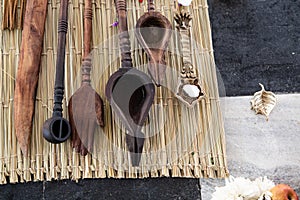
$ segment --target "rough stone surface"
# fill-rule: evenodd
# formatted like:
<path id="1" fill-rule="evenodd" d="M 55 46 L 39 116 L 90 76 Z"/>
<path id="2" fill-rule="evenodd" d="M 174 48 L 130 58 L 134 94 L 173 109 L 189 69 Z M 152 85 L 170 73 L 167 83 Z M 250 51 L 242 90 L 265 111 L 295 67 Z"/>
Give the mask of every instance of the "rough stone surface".
<path id="1" fill-rule="evenodd" d="M 35 183 L 31 182 L 32 183 L 22 184 L 14 184 L 16 185 L 9 184 L 0 186 L 0 200 L 22 200 L 38 199 L 42 199 L 43 195 L 42 190 L 43 192 L 43 184 L 39 183 Z"/>
<path id="2" fill-rule="evenodd" d="M 296 0 L 209 0 L 209 7 L 212 26 L 214 50 L 217 67 L 220 71 L 226 90 L 227 96 L 250 95 L 259 88 L 258 83 L 263 83 L 267 89 L 277 92 L 300 92 L 300 11 L 300 1 Z"/>
<path id="3" fill-rule="evenodd" d="M 31 183 L 11 185 L 11 184 L 0 186 L 0 200 L 16 199 L 17 200 L 39 199 L 52 200 L 60 199 L 81 200 L 103 199 L 116 200 L 139 199 L 137 200 L 152 199 L 159 199 L 166 200 L 175 199 L 173 200 L 187 199 L 200 200 L 200 183 L 198 179 L 160 178 L 154 179 L 135 180 L 129 179 L 108 179 L 86 180 L 82 180 L 77 183 L 69 180 L 61 181 Z"/>
<path id="4" fill-rule="evenodd" d="M 260 177 L 266 176 L 277 184 L 281 183 L 288 184 L 295 189 L 298 194 L 300 194 L 300 139 L 299 135 L 300 131 L 300 94 L 290 94 L 288 95 L 278 95 L 278 104 L 271 113 L 269 121 L 266 121 L 264 116 L 260 115 L 255 115 L 254 111 L 250 110 L 250 101 L 252 97 L 227 97 L 223 102 L 225 113 L 225 126 L 227 146 L 227 155 L 230 174 L 235 177 L 240 176 L 253 179 Z M 201 184 L 202 200 L 210 200 L 215 187 L 224 185 L 224 180 L 206 180 L 202 179 Z"/>
<path id="5" fill-rule="evenodd" d="M 178 179 L 163 178 L 159 179 L 131 180 L 125 179 L 121 180 L 113 179 L 105 179 L 92 181 L 90 180 L 84 180 L 77 183 L 69 181 L 55 182 L 47 182 L 45 186 L 45 193 L 44 195 L 45 199 L 56 199 L 57 195 L 61 199 L 111 199 L 115 200 L 138 199 L 162 199 L 166 200 L 171 199 L 191 199 L 200 200 L 200 191 L 199 180 L 194 179 Z M 62 190 L 58 191 L 61 186 Z M 183 188 L 183 183 L 185 185 Z"/>

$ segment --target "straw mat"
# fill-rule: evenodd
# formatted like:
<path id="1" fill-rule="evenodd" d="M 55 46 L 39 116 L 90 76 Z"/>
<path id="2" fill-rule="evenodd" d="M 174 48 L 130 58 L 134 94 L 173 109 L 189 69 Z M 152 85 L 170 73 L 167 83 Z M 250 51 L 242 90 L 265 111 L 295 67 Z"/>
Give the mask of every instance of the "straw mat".
<path id="1" fill-rule="evenodd" d="M 112 0 L 93 0 L 93 54 L 92 85 L 105 101 L 105 119 L 106 125 L 104 129 L 97 127 L 94 142 L 94 151 L 83 158 L 71 148 L 70 141 L 56 145 L 48 143 L 42 136 L 42 128 L 44 121 L 52 116 L 55 67 L 57 44 L 57 26 L 60 1 L 56 0 L 49 0 L 44 43 L 37 94 L 29 157 L 23 157 L 15 136 L 13 114 L 14 88 L 19 57 L 21 38 L 21 30 L 0 30 L 0 132 L 1 136 L 0 147 L 0 184 L 21 182 L 66 179 L 77 180 L 83 178 L 104 178 L 108 177 L 119 178 L 173 177 L 216 178 L 222 178 L 228 175 L 226 160 L 224 127 L 221 113 L 217 80 L 213 51 L 207 0 L 193 0 L 191 5 L 188 9 L 193 16 L 192 25 L 192 37 L 193 45 L 191 57 L 199 75 L 206 97 L 190 109 L 175 98 L 174 92 L 177 86 L 182 65 L 178 45 L 178 37 L 173 35 L 166 54 L 166 60 L 168 68 L 165 85 L 156 89 L 156 97 L 143 131 L 146 137 L 142 158 L 139 167 L 132 167 L 126 145 L 125 140 L 124 128 L 113 112 L 104 94 L 106 82 L 111 74 L 117 70 L 120 65 L 120 60 L 117 35 L 117 27 L 110 26 L 116 21 L 116 11 Z M 83 23 L 84 5 L 83 0 L 71 0 L 69 4 L 69 27 L 67 36 L 65 85 L 64 116 L 68 118 L 67 111 L 68 100 L 71 96 L 80 86 L 80 71 L 83 49 Z M 129 30 L 133 29 L 137 20 L 147 9 L 146 1 L 127 0 Z M 132 47 L 133 65 L 147 73 L 147 57 L 139 45 L 132 31 L 130 35 Z M 170 20 L 174 30 L 175 24 L 173 17 L 176 11 L 176 1 L 155 0 L 155 7 Z M 3 8 L 0 15 L 0 23 L 2 19 Z M 3 6 L 3 0 L 1 2 L 1 9 Z"/>

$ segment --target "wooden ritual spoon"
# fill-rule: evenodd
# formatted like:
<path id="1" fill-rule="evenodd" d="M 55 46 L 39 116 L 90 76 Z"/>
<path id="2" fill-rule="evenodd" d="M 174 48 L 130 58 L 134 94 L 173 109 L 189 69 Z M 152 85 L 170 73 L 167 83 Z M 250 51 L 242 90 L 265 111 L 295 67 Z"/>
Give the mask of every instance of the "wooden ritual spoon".
<path id="1" fill-rule="evenodd" d="M 122 64 L 120 69 L 113 74 L 112 74 L 107 83 L 106 88 L 106 96 L 108 99 L 112 108 L 126 128 L 126 143 L 131 156 L 131 162 L 133 166 L 138 166 L 140 161 L 144 143 L 144 135 L 141 130 L 147 118 L 149 111 L 154 99 L 155 87 L 151 79 L 147 74 L 132 67 L 131 49 L 130 44 L 127 23 L 126 0 L 115 0 L 116 8 L 119 20 L 119 42 L 121 53 L 121 60 Z"/>
<path id="2" fill-rule="evenodd" d="M 82 67 L 82 80 L 81 87 L 74 93 L 70 99 L 68 109 L 70 120 L 71 127 L 72 131 L 72 147 L 75 148 L 76 152 L 81 153 L 81 155 L 85 155 L 92 150 L 94 139 L 94 135 L 95 129 L 97 124 L 103 127 L 104 125 L 104 114 L 103 101 L 97 92 L 92 88 L 91 84 L 90 73 L 92 65 L 91 58 L 89 57 L 91 46 L 92 22 L 93 13 L 92 12 L 92 0 L 85 0 L 84 17 L 84 51 Z"/>
<path id="3" fill-rule="evenodd" d="M 148 70 L 152 78 L 158 87 L 160 86 L 165 76 L 166 71 L 165 52 L 171 37 L 172 32 L 171 31 L 172 27 L 170 21 L 164 16 L 160 12 L 156 12 L 155 9 L 153 0 L 148 0 L 148 12 L 147 12 L 139 18 L 136 25 L 135 34 L 138 40 L 138 41 L 149 57 Z"/>
<path id="4" fill-rule="evenodd" d="M 62 102 L 64 95 L 64 77 L 65 71 L 64 67 L 65 63 L 65 55 L 66 35 L 68 27 L 68 0 L 61 0 L 58 28 L 58 46 L 57 51 L 56 70 L 56 74 L 54 92 L 54 103 L 53 114 L 52 118 L 46 120 L 43 126 L 43 135 L 46 140 L 52 143 L 61 143 L 67 140 L 71 134 L 71 130 L 69 122 L 64 118 L 62 116 Z"/>
<path id="5" fill-rule="evenodd" d="M 182 12 L 177 13 L 174 18 L 177 24 L 176 29 L 177 27 L 178 33 L 179 31 L 182 58 L 183 68 L 182 66 L 180 80 L 177 87 L 176 97 L 184 103 L 190 107 L 192 107 L 201 99 L 205 96 L 203 89 L 200 85 L 196 69 L 192 64 L 191 51 L 192 53 L 191 44 L 191 33 L 190 22 L 192 18 L 190 14 L 184 11 L 180 11 Z"/>

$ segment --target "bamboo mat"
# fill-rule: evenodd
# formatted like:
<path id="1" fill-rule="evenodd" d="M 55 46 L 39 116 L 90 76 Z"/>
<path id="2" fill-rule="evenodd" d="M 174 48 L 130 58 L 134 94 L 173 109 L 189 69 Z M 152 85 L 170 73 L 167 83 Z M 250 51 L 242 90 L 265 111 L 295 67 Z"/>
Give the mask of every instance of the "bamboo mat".
<path id="1" fill-rule="evenodd" d="M 19 57 L 21 38 L 21 30 L 7 31 L 0 31 L 0 131 L 1 136 L 0 147 L 0 184 L 21 182 L 66 179 L 77 180 L 83 178 L 128 178 L 167 177 L 222 178 L 228 175 L 226 160 L 224 130 L 221 112 L 211 36 L 211 30 L 208 12 L 207 0 L 193 0 L 192 5 L 188 8 L 193 17 L 192 28 L 193 51 L 191 53 L 193 63 L 197 68 L 206 96 L 193 108 L 188 108 L 174 97 L 181 65 L 178 49 L 178 37 L 173 34 L 166 57 L 168 69 L 165 86 L 156 89 L 155 101 L 150 112 L 148 121 L 143 130 L 146 136 L 140 167 L 131 167 L 129 154 L 125 142 L 124 128 L 111 110 L 108 102 L 104 97 L 105 84 L 112 73 L 117 70 L 120 64 L 117 34 L 117 27 L 110 27 L 116 20 L 115 8 L 111 0 L 93 0 L 93 17 L 93 68 L 92 85 L 105 100 L 105 117 L 106 125 L 104 129 L 98 127 L 95 134 L 94 151 L 86 157 L 81 156 L 73 151 L 69 140 L 63 144 L 53 145 L 44 140 L 41 129 L 45 120 L 51 117 L 53 104 L 53 91 L 57 42 L 57 26 L 59 7 L 59 0 L 49 0 L 44 44 L 37 92 L 35 116 L 29 157 L 23 157 L 14 133 L 13 109 L 14 87 Z M 80 71 L 83 48 L 83 0 L 71 0 L 69 4 L 69 28 L 67 37 L 66 60 L 66 90 L 64 102 L 64 116 L 67 116 L 67 101 L 80 85 Z M 138 0 L 128 0 L 128 21 L 129 29 L 133 28 L 138 18 L 147 10 L 146 0 L 141 5 Z M 133 64 L 139 69 L 146 72 L 147 61 L 145 53 L 141 49 L 136 40 L 133 33 L 130 33 L 132 48 Z M 175 1 L 155 0 L 156 9 L 164 14 L 171 22 L 174 28 Z M 3 0 L 0 0 L 1 8 L 3 8 Z M 1 9 L 0 20 L 1 22 L 3 9 Z"/>

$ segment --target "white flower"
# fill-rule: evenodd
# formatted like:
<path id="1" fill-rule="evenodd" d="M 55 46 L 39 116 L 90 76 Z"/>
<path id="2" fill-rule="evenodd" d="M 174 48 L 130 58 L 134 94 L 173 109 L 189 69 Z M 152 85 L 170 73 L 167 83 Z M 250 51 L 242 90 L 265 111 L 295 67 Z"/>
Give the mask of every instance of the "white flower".
<path id="1" fill-rule="evenodd" d="M 268 191 L 263 194 L 261 196 L 258 200 L 272 200 L 272 193 L 269 191 Z"/>
<path id="2" fill-rule="evenodd" d="M 178 0 L 178 3 L 184 6 L 189 6 L 191 4 L 192 0 Z"/>
<path id="3" fill-rule="evenodd" d="M 261 193 L 266 192 L 264 191 L 268 191 L 275 186 L 274 182 L 273 182 L 265 177 L 264 178 L 260 177 L 261 178 L 257 178 L 255 181 L 255 183 L 259 188 Z"/>
<path id="4" fill-rule="evenodd" d="M 268 192 L 274 185 L 274 183 L 265 177 L 263 178 L 258 178 L 254 181 L 240 177 L 236 178 L 235 178 L 231 176 L 229 178 L 225 180 L 226 185 L 223 187 L 217 187 L 215 192 L 212 195 L 212 200 L 256 200 L 260 198 L 261 198 L 263 199 L 262 195 L 266 195 L 264 196 L 267 197 Z"/>

